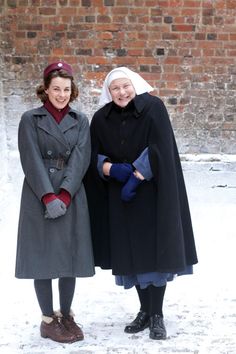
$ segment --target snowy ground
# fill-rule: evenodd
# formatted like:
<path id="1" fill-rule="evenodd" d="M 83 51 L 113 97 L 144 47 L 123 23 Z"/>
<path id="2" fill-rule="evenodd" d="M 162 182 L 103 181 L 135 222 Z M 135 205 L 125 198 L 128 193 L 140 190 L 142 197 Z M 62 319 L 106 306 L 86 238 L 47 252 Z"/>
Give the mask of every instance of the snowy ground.
<path id="1" fill-rule="evenodd" d="M 36 301 L 32 280 L 18 280 L 14 278 L 16 238 L 22 176 L 17 153 L 12 152 L 9 156 L 8 170 L 12 171 L 4 183 L 0 185 L 0 275 L 1 283 L 0 354 L 45 354 L 53 352 L 57 354 L 100 354 L 125 353 L 134 354 L 169 353 L 216 354 L 236 354 L 236 296 L 235 273 L 236 223 L 236 156 L 218 156 L 218 160 L 209 155 L 197 156 L 184 156 L 183 166 L 191 210 L 199 259 L 199 263 L 195 268 L 195 275 L 180 277 L 168 285 L 164 305 L 165 321 L 168 333 L 167 341 L 154 341 L 149 339 L 148 329 L 135 335 L 128 335 L 123 332 L 125 324 L 132 320 L 138 309 L 138 302 L 134 289 L 126 291 L 114 284 L 114 280 L 110 272 L 97 269 L 94 278 L 78 279 L 73 306 L 77 322 L 82 324 L 85 336 L 85 341 L 69 344 L 60 344 L 39 337 L 40 312 Z M 58 300 L 55 296 L 55 308 L 58 308 Z M 58 287 L 55 280 L 54 287 Z"/>

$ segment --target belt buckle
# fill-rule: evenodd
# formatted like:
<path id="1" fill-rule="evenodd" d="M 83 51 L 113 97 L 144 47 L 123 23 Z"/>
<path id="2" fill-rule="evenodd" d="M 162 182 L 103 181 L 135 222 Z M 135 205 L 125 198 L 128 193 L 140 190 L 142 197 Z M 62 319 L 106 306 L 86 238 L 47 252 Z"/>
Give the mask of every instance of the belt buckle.
<path id="1" fill-rule="evenodd" d="M 64 166 L 64 160 L 62 158 L 58 158 L 60 159 L 57 159 L 56 168 L 58 169 L 62 169 Z"/>

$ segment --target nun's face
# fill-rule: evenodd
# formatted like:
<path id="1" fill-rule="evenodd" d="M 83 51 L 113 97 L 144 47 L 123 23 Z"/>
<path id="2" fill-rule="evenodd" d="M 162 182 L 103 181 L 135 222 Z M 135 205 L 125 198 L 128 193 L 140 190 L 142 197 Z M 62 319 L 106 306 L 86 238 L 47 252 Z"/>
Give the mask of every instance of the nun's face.
<path id="1" fill-rule="evenodd" d="M 124 107 L 135 97 L 136 93 L 131 81 L 132 80 L 130 80 L 126 78 L 119 78 L 121 79 L 116 79 L 112 81 L 109 87 L 109 89 L 113 102 L 117 105 L 123 108 Z"/>

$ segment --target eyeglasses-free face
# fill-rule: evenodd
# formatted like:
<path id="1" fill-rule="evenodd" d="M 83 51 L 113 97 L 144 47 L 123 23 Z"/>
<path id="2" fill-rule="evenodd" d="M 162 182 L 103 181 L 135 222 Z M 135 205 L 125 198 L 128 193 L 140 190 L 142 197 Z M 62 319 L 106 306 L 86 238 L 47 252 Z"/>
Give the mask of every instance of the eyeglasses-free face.
<path id="1" fill-rule="evenodd" d="M 121 79 L 116 79 L 112 81 L 109 87 L 109 89 L 112 99 L 114 103 L 121 107 L 124 107 L 135 97 L 136 93 L 131 81 L 131 80 L 124 78 L 119 78 Z"/>
<path id="2" fill-rule="evenodd" d="M 56 77 L 51 80 L 49 87 L 45 91 L 48 96 L 48 98 L 53 105 L 53 106 L 59 110 L 63 109 L 69 102 L 70 101 L 71 91 L 71 80 L 68 78 Z"/>

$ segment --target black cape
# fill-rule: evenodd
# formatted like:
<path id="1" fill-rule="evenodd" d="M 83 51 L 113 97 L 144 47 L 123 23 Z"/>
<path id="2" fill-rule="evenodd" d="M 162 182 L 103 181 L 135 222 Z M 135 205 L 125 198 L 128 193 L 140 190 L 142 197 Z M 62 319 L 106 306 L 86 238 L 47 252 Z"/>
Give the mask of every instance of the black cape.
<path id="1" fill-rule="evenodd" d="M 105 269 L 112 269 L 113 274 L 125 275 L 149 272 L 153 271 L 179 273 L 189 265 L 197 264 L 197 258 L 190 214 L 184 180 L 178 152 L 172 128 L 165 105 L 160 99 L 146 93 L 137 96 L 123 109 L 119 108 L 112 102 L 101 108 L 95 113 L 91 122 L 92 159 L 91 164 L 85 178 L 85 184 L 89 206 L 95 261 L 95 265 Z M 148 146 L 149 159 L 153 177 L 150 181 L 145 181 L 138 187 L 136 197 L 130 202 L 122 202 L 120 196 L 122 185 L 111 178 L 103 179 L 99 176 L 97 168 L 97 158 L 98 154 L 106 155 L 112 162 L 126 162 L 133 163 Z"/>

